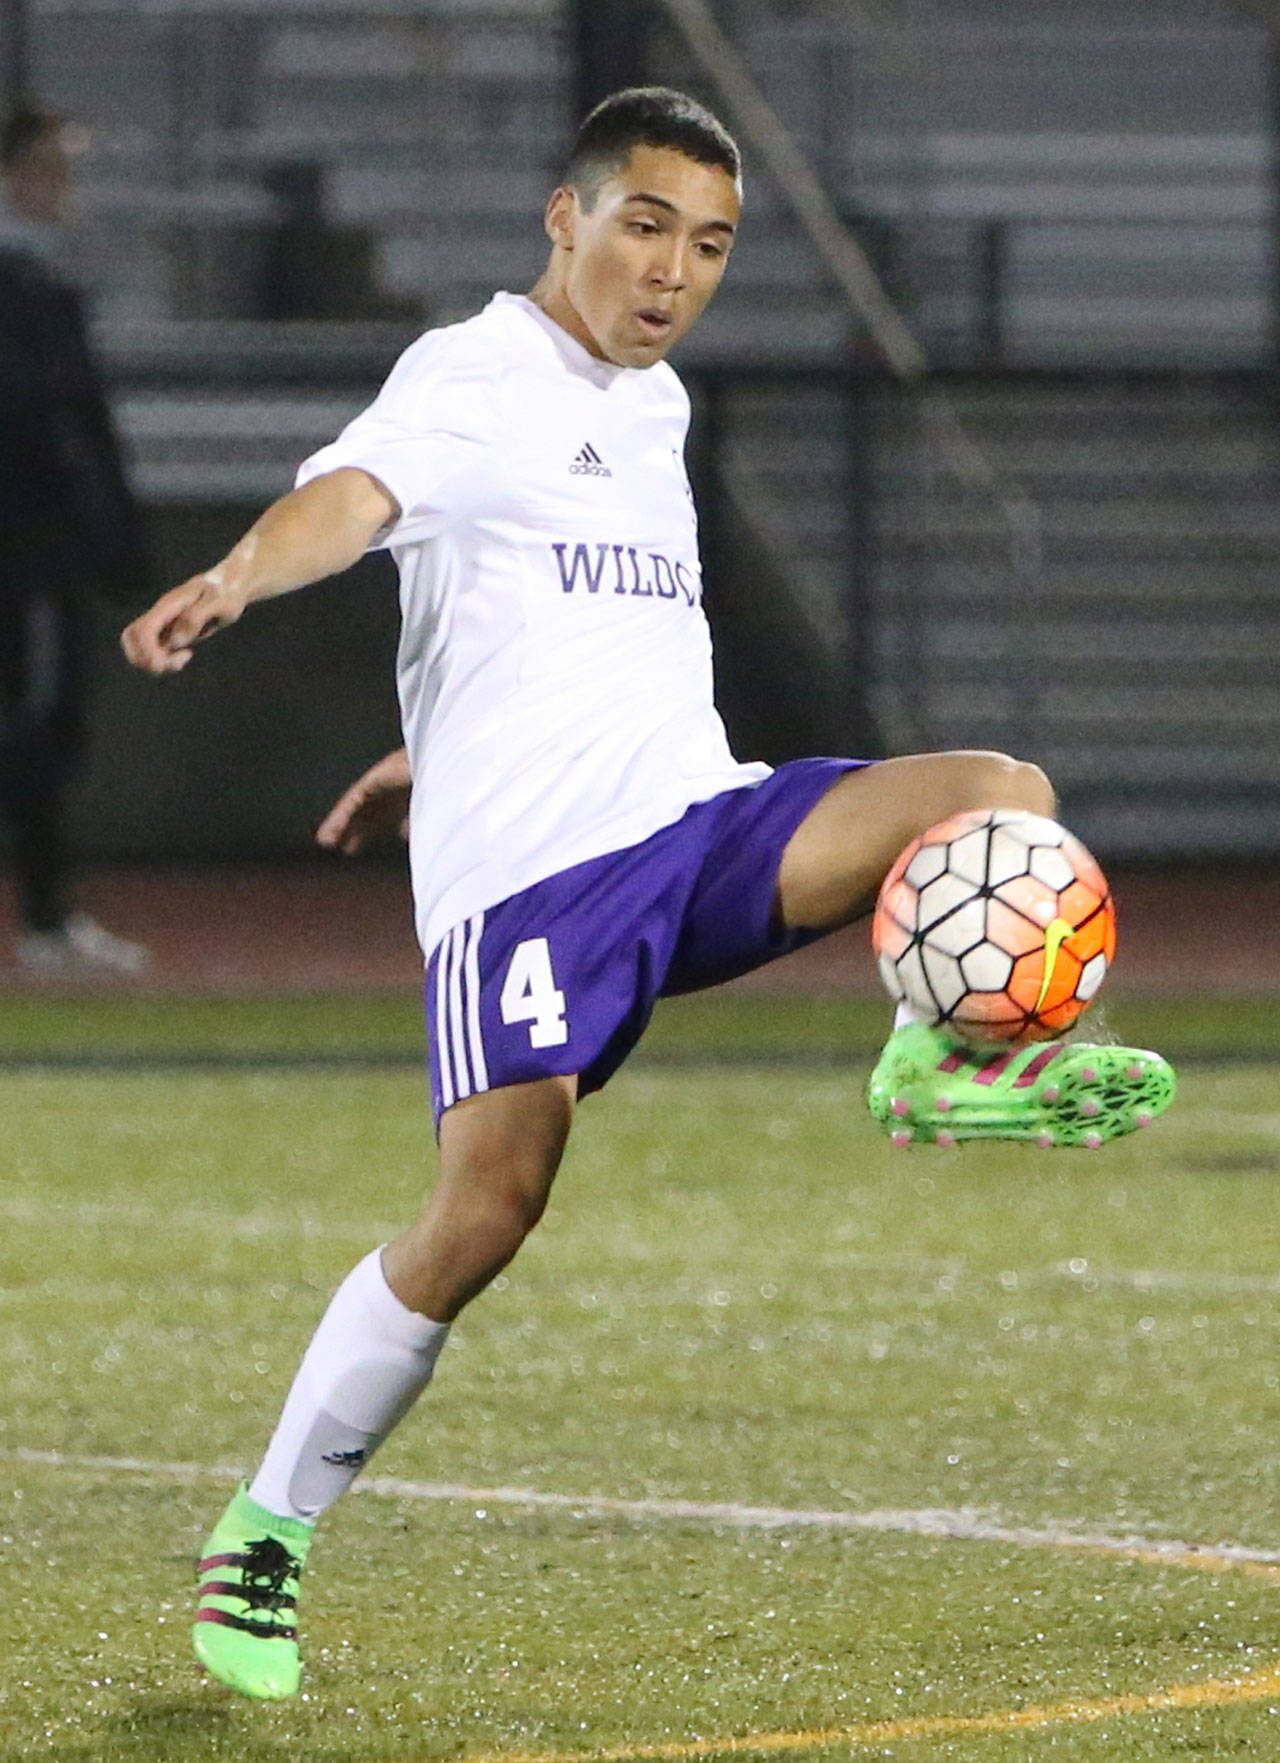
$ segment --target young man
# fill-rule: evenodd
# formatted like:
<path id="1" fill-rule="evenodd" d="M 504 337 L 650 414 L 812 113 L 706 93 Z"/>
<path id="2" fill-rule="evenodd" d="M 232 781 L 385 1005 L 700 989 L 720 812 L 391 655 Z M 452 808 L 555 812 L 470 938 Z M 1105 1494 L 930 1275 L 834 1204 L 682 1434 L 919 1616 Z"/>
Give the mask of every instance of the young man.
<path id="1" fill-rule="evenodd" d="M 150 572 L 141 521 L 127 483 L 100 375 L 92 354 L 82 298 L 67 276 L 62 260 L 73 195 L 75 131 L 55 113 L 20 105 L 0 125 L 0 821 L 8 832 L 22 920 L 17 959 L 34 974 L 64 977 L 138 973 L 146 966 L 148 951 L 109 932 L 72 905 L 72 866 L 65 838 L 68 787 L 83 766 L 87 731 L 87 650 L 92 596 L 144 588 Z"/>
<path id="2" fill-rule="evenodd" d="M 895 856 L 916 833 L 956 811 L 990 805 L 1050 812 L 1053 792 L 1039 769 L 990 752 L 959 752 L 864 763 L 813 758 L 775 770 L 734 761 L 712 702 L 710 643 L 702 611 L 695 521 L 682 461 L 689 402 L 664 358 L 694 322 L 721 280 L 740 219 L 737 148 L 711 115 L 673 91 L 617 93 L 588 117 L 546 213 L 551 260 L 528 298 L 501 294 L 475 319 L 422 337 L 400 360 L 375 404 L 300 470 L 299 488 L 272 507 L 221 564 L 172 591 L 124 634 L 129 659 L 154 674 L 186 667 L 197 642 L 239 617 L 247 605 L 344 569 L 372 545 L 389 546 L 400 567 L 403 623 L 398 673 L 407 751 L 384 760 L 343 799 L 321 832 L 327 842 L 354 848 L 373 824 L 410 812 L 411 869 L 426 982 L 441 1178 L 420 1220 L 348 1275 L 313 1337 L 262 1465 L 214 1530 L 206 1551 L 194 1646 L 210 1672 L 248 1695 L 290 1695 L 300 1679 L 293 1605 L 313 1526 L 425 1388 L 452 1319 L 510 1260 L 543 1211 L 579 1098 L 602 1085 L 636 1044 L 658 995 L 715 984 L 865 913 Z M 889 1042 L 878 1081 L 909 1099 L 927 1137 L 932 1099 L 945 1081 L 949 1131 L 966 1137 L 967 1108 L 1005 1111 L 1007 1137 L 1033 1137 L 1054 1109 L 1043 1084 L 1014 1087 L 1034 1048 L 985 1088 L 937 1071 L 951 1046 L 924 1026 L 906 1025 Z M 1100 1082 L 1125 1086 L 1128 1126 L 1159 1105 L 1168 1070 L 1151 1055 L 1091 1049 Z M 1062 1049 L 1050 1069 L 1083 1062 L 1079 1049 Z"/>

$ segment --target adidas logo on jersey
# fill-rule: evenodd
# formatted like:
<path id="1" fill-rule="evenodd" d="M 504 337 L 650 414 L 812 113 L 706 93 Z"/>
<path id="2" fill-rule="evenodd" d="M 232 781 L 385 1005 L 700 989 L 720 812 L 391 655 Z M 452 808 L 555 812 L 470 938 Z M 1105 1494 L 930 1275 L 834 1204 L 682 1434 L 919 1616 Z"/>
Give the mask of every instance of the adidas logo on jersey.
<path id="1" fill-rule="evenodd" d="M 586 443 L 572 462 L 569 469 L 571 475 L 586 475 L 602 477 L 612 477 L 612 472 L 603 462 L 591 443 Z"/>

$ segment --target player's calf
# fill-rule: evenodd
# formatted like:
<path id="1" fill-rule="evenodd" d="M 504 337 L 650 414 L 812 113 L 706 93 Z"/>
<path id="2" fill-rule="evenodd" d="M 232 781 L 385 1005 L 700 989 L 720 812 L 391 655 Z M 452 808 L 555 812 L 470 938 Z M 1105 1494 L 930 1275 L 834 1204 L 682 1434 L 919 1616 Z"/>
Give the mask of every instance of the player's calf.
<path id="1" fill-rule="evenodd" d="M 253 1485 L 238 1492 L 205 1548 L 193 1644 L 198 1659 L 219 1681 L 248 1696 L 272 1699 L 295 1694 L 301 1672 L 296 1621 L 298 1585 L 315 1521 L 341 1496 L 429 1383 L 453 1315 L 511 1259 L 544 1207 L 572 1116 L 574 1080 L 558 1079 L 514 1090 L 493 1090 L 445 1116 L 441 1180 L 420 1221 L 392 1244 L 365 1257 L 342 1283 L 313 1336 Z"/>

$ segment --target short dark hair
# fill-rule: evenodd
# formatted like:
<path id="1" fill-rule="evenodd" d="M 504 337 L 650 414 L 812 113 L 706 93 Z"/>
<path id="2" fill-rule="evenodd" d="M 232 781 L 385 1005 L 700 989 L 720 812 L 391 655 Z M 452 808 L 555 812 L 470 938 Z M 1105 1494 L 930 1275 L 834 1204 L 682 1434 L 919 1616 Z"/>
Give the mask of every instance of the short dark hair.
<path id="1" fill-rule="evenodd" d="M 562 182 L 573 187 L 589 207 L 601 182 L 621 170 L 633 149 L 639 146 L 674 149 L 701 164 L 719 167 L 737 182 L 741 175 L 741 157 L 733 137 L 710 111 L 688 95 L 665 86 L 621 89 L 606 98 L 591 111 L 580 126 L 567 161 Z"/>
<path id="2" fill-rule="evenodd" d="M 60 132 L 66 125 L 67 119 L 54 111 L 21 102 L 8 112 L 0 126 L 0 166 L 9 166 L 26 153 L 47 135 Z"/>

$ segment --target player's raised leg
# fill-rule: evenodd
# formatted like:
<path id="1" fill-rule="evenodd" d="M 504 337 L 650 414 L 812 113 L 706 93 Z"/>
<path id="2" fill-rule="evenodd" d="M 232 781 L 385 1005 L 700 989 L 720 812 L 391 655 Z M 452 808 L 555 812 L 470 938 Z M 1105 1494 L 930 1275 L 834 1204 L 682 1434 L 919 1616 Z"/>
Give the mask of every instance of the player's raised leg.
<path id="1" fill-rule="evenodd" d="M 301 1675 L 295 1616 L 299 1582 L 317 1518 L 337 1500 L 426 1387 L 454 1316 L 508 1263 L 541 1216 L 569 1133 L 577 1079 L 559 1076 L 488 1091 L 456 1104 L 441 1120 L 441 1177 L 420 1219 L 394 1242 L 362 1259 L 339 1288 L 308 1347 L 262 1464 L 251 1484 L 242 1484 L 205 1546 L 200 1566 L 201 1590 L 193 1637 L 197 1658 L 219 1680 L 249 1696 L 270 1700 L 295 1694 Z"/>
<path id="2" fill-rule="evenodd" d="M 872 1075 L 869 1097 L 872 1114 L 900 1145 L 920 1139 L 945 1144 L 973 1138 L 1027 1140 L 1043 1146 L 1095 1147 L 1147 1124 L 1173 1100 L 1176 1079 L 1166 1061 L 1148 1050 L 1080 1043 L 968 1049 L 953 1033 L 913 1020 L 905 1006 Z M 791 930 L 832 930 L 869 910 L 885 875 L 902 849 L 925 829 L 968 809 L 1014 808 L 1051 816 L 1055 804 L 1051 785 L 1039 768 L 991 752 L 951 752 L 890 760 L 844 776 L 813 809 L 786 847 L 779 874 L 779 908 Z"/>
<path id="3" fill-rule="evenodd" d="M 870 911 L 883 879 L 902 849 L 925 829 L 965 809 L 1008 807 L 1051 816 L 1055 801 L 1053 787 L 1041 768 L 994 751 L 963 750 L 894 758 L 844 774 L 801 822 L 784 850 L 778 877 L 779 910 L 788 929 L 830 931 Z"/>

